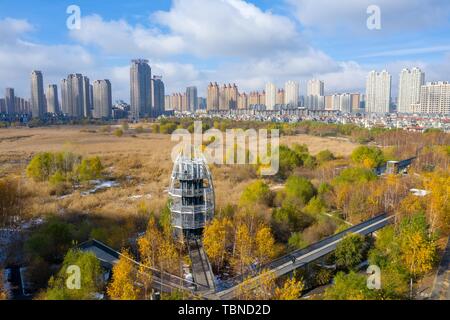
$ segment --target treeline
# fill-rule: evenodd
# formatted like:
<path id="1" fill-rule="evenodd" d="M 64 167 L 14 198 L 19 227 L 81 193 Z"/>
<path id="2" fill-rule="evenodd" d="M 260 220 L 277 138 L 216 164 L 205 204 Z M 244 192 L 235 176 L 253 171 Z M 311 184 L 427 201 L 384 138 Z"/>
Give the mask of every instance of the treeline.
<path id="1" fill-rule="evenodd" d="M 48 152 L 42 152 L 44 153 L 39 153 L 32 158 L 26 169 L 27 176 L 37 182 L 48 182 L 56 194 L 60 195 L 65 193 L 71 188 L 74 183 L 86 182 L 91 180 L 98 179 L 102 177 L 103 166 L 99 157 L 83 158 L 82 156 L 74 154 L 70 152 L 58 152 L 54 153 Z"/>
<path id="2" fill-rule="evenodd" d="M 324 298 L 332 300 L 363 300 L 412 299 L 417 293 L 414 288 L 413 284 L 433 268 L 437 261 L 437 236 L 430 231 L 430 227 L 424 214 L 420 213 L 414 213 L 401 219 L 395 226 L 389 226 L 379 231 L 373 248 L 368 253 L 364 253 L 367 245 L 362 236 L 352 234 L 343 239 L 338 245 L 334 254 L 339 271 L 334 278 L 333 285 L 326 289 Z M 367 258 L 370 265 L 379 266 L 380 288 L 368 288 L 366 275 L 358 273 L 358 265 Z"/>
<path id="3" fill-rule="evenodd" d="M 254 266 L 262 266 L 277 256 L 285 252 L 288 245 L 292 249 L 303 247 L 328 235 L 333 234 L 338 225 L 323 215 L 325 208 L 321 198 L 321 190 L 317 190 L 308 179 L 293 175 L 288 178 L 284 189 L 279 191 L 271 191 L 268 185 L 262 180 L 258 180 L 251 184 L 243 191 L 238 205 L 228 205 L 219 209 L 213 221 L 205 228 L 203 244 L 215 270 L 220 273 L 226 270 L 231 271 L 235 274 L 241 274 L 251 271 Z"/>
<path id="4" fill-rule="evenodd" d="M 398 144 L 406 139 L 412 142 L 417 142 L 417 137 L 426 137 L 422 140 L 432 142 L 432 144 L 448 145 L 450 140 L 450 135 L 438 129 L 428 129 L 423 133 L 415 132 L 411 132 L 401 129 L 394 129 L 375 127 L 370 129 L 361 127 L 355 124 L 346 124 L 328 123 L 317 121 L 308 120 L 297 122 L 265 122 L 253 120 L 245 121 L 241 121 L 218 118 L 204 118 L 200 119 L 186 118 L 164 118 L 159 120 L 159 123 L 155 123 L 155 130 L 158 124 L 166 129 L 170 129 L 183 128 L 193 132 L 193 121 L 202 121 L 204 131 L 210 128 L 215 128 L 223 131 L 236 128 L 247 129 L 278 129 L 282 135 L 286 135 L 307 134 L 324 137 L 338 137 L 336 136 L 348 137 L 352 141 L 363 144 L 371 142 L 385 146 L 390 146 Z M 172 133 L 169 131 L 164 130 L 160 133 Z"/>

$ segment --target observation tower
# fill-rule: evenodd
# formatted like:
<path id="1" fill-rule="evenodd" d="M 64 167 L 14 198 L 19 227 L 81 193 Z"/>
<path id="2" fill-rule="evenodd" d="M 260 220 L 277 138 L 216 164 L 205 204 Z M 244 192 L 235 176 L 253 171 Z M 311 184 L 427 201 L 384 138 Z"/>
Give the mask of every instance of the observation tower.
<path id="1" fill-rule="evenodd" d="M 193 239 L 200 239 L 204 228 L 207 222 L 213 218 L 214 210 L 214 192 L 212 178 L 208 167 L 204 158 L 189 158 L 180 154 L 174 164 L 169 191 L 170 200 L 171 222 L 177 237 L 188 240 Z"/>

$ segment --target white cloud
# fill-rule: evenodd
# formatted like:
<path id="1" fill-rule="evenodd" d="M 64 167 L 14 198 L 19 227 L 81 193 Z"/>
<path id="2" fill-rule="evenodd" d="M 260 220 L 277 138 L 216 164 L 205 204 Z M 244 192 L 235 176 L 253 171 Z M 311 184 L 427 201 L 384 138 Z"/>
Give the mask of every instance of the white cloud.
<path id="1" fill-rule="evenodd" d="M 305 34 L 291 18 L 265 11 L 250 3 L 240 0 L 174 0 L 169 11 L 158 11 L 150 16 L 148 25 L 132 24 L 125 20 L 106 20 L 99 15 L 84 16 L 81 30 L 67 31 L 76 44 L 46 45 L 26 40 L 35 32 L 35 27 L 27 21 L 8 18 L 0 20 L 0 88 L 10 86 L 16 87 L 19 95 L 29 96 L 29 75 L 32 69 L 43 70 L 45 83 L 57 83 L 69 73 L 80 72 L 92 79 L 110 79 L 113 87 L 113 98 L 129 99 L 129 59 L 141 57 L 149 59 L 154 74 L 163 75 L 167 93 L 184 90 L 187 85 L 196 85 L 203 96 L 209 81 L 235 82 L 241 90 L 262 90 L 267 81 L 272 81 L 281 87 L 287 79 L 301 81 L 301 92 L 305 91 L 305 81 L 312 77 L 318 77 L 326 81 L 326 92 L 338 92 L 364 90 L 366 74 L 370 69 L 387 69 L 393 74 L 394 84 L 401 67 L 421 66 L 433 79 L 445 79 L 449 71 L 439 67 L 439 62 L 427 64 L 421 61 L 396 61 L 392 63 L 362 64 L 352 61 L 338 61 L 310 44 Z M 366 19 L 365 7 L 369 1 L 364 0 L 326 1 L 286 0 L 295 3 L 296 12 L 302 24 L 308 28 L 337 25 L 344 21 L 350 25 Z M 377 56 L 401 56 L 407 53 L 421 54 L 424 49 L 380 52 Z M 406 7 L 406 0 L 401 0 L 395 5 L 385 0 L 379 0 L 382 10 Z M 423 7 L 417 0 L 410 0 L 412 11 L 421 9 L 433 13 L 432 9 Z M 442 51 L 444 45 L 432 49 Z M 437 11 L 432 17 L 441 16 Z M 433 3 L 438 0 L 431 0 L 427 3 Z M 343 35 L 349 38 L 350 32 Z"/>
<path id="2" fill-rule="evenodd" d="M 46 83 L 59 83 L 63 74 L 83 70 L 94 65 L 94 59 L 83 47 L 76 45 L 43 45 L 23 40 L 27 33 L 34 30 L 33 26 L 24 20 L 7 18 L 0 21 L 0 37 L 7 33 L 6 41 L 0 42 L 0 88 L 9 87 L 15 87 L 17 95 L 29 97 L 29 78 L 31 71 L 35 69 L 45 71 Z"/>
<path id="3" fill-rule="evenodd" d="M 274 14 L 269 11 L 263 11 L 253 4 L 240 0 L 175 0 L 170 10 L 166 12 L 162 11 L 156 12 L 152 17 L 156 22 L 168 28 L 172 34 L 183 38 L 187 50 L 199 56 L 208 56 L 212 55 L 223 56 L 264 56 L 279 51 L 297 49 L 302 46 L 300 35 L 296 29 L 295 23 L 286 17 Z"/>
<path id="4" fill-rule="evenodd" d="M 105 21 L 100 15 L 90 15 L 82 18 L 81 28 L 70 32 L 71 37 L 84 45 L 94 45 L 101 48 L 106 54 L 117 55 L 143 55 L 162 56 L 170 54 L 181 53 L 184 49 L 184 45 L 183 40 L 176 36 L 164 35 L 157 29 L 153 28 L 146 28 L 140 25 L 133 26 L 124 20 L 115 20 Z"/>
<path id="5" fill-rule="evenodd" d="M 83 16 L 80 30 L 72 30 L 70 36 L 84 45 L 93 45 L 102 49 L 104 53 L 113 55 L 134 54 L 149 55 L 153 57 L 166 57 L 167 55 L 190 54 L 200 57 L 223 56 L 241 57 L 246 56 L 265 56 L 272 53 L 287 50 L 301 49 L 304 45 L 293 21 L 283 16 L 274 14 L 268 11 L 263 11 L 256 6 L 241 0 L 174 0 L 171 9 L 167 11 L 158 11 L 149 16 L 149 25 L 131 25 L 124 20 L 113 20 L 105 21 L 99 15 Z"/>
<path id="6" fill-rule="evenodd" d="M 28 21 L 23 19 L 18 19 L 6 18 L 0 21 L 0 38 L 2 39 L 2 43 L 5 43 L 13 41 L 14 42 L 17 37 L 25 33 L 32 31 L 33 27 Z"/>
<path id="7" fill-rule="evenodd" d="M 422 47 L 418 48 L 406 48 L 402 49 L 385 51 L 372 53 L 370 54 L 364 55 L 361 57 L 377 57 L 400 56 L 405 56 L 422 54 L 427 53 L 429 53 L 450 52 L 450 45 L 445 45 L 441 46 Z"/>
<path id="8" fill-rule="evenodd" d="M 369 34 L 366 23 L 368 17 L 367 8 L 371 5 L 376 5 L 380 7 L 381 15 L 381 33 L 385 35 L 397 31 L 410 31 L 422 30 L 439 25 L 448 24 L 448 19 L 450 15 L 450 3 L 446 0 L 341 0 L 337 1 L 321 0 L 285 0 L 294 7 L 296 16 L 302 25 L 313 30 L 328 32 L 340 36 L 348 37 L 348 32 L 355 34 Z"/>

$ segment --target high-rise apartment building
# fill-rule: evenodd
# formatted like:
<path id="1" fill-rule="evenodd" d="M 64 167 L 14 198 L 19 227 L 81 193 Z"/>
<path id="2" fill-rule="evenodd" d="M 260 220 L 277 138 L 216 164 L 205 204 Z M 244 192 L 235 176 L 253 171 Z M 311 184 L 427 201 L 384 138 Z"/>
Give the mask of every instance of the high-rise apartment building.
<path id="1" fill-rule="evenodd" d="M 130 74 L 130 100 L 131 114 L 135 119 L 139 119 L 141 117 L 150 116 L 152 108 L 151 78 L 151 69 L 148 63 L 148 60 L 142 59 L 136 59 L 131 61 Z"/>
<path id="2" fill-rule="evenodd" d="M 311 79 L 313 80 L 309 80 L 307 84 L 307 96 L 324 96 L 324 82 L 320 80 L 316 79 Z"/>
<path id="3" fill-rule="evenodd" d="M 91 114 L 92 114 L 94 106 L 93 101 L 93 85 L 91 84 L 89 84 L 89 104 L 91 108 Z"/>
<path id="4" fill-rule="evenodd" d="M 197 87 L 193 86 L 191 86 L 186 88 L 186 97 L 187 107 L 187 111 L 194 112 L 198 109 L 198 100 Z"/>
<path id="5" fill-rule="evenodd" d="M 340 94 L 334 94 L 332 96 L 331 94 L 332 105 L 332 109 L 330 110 L 340 110 L 340 105 L 341 101 Z"/>
<path id="6" fill-rule="evenodd" d="M 105 79 L 106 80 L 97 80 L 93 82 L 93 100 L 94 106 L 93 113 L 93 117 L 99 119 L 110 119 L 112 115 L 112 95 L 111 84 L 109 80 Z"/>
<path id="7" fill-rule="evenodd" d="M 439 114 L 450 115 L 450 82 L 440 82 L 431 82 L 426 84 L 421 87 L 420 96 L 420 103 L 415 106 L 413 111 L 416 112 L 431 114 Z"/>
<path id="8" fill-rule="evenodd" d="M 412 106 L 418 103 L 420 99 L 420 94 L 421 86 L 425 84 L 425 74 L 418 68 L 414 68 L 410 70 L 408 69 L 403 69 L 400 74 L 398 99 L 397 112 L 404 113 L 410 113 L 414 111 Z"/>
<path id="9" fill-rule="evenodd" d="M 351 96 L 351 112 L 356 112 L 360 110 L 361 104 L 361 95 L 358 93 L 352 93 Z"/>
<path id="10" fill-rule="evenodd" d="M 42 72 L 34 70 L 31 74 L 31 98 L 32 116 L 35 118 L 39 118 L 43 117 L 46 112 L 45 103 L 46 105 L 43 84 L 43 79 Z"/>
<path id="11" fill-rule="evenodd" d="M 285 99 L 284 104 L 294 107 L 298 107 L 299 105 L 299 83 L 294 81 L 289 81 L 285 83 Z"/>
<path id="12" fill-rule="evenodd" d="M 311 110 L 323 110 L 325 107 L 325 96 L 311 95 L 305 97 L 305 107 Z"/>
<path id="13" fill-rule="evenodd" d="M 232 84 L 224 84 L 224 85 L 220 87 L 219 94 L 219 110 L 225 110 L 236 109 L 237 107 L 238 97 L 239 93 L 238 88 L 236 84 L 230 85 Z"/>
<path id="14" fill-rule="evenodd" d="M 224 85 L 220 87 L 219 96 L 219 110 L 229 110 L 228 101 L 228 88 L 226 84 L 224 84 Z"/>
<path id="15" fill-rule="evenodd" d="M 90 94 L 90 81 L 88 77 L 84 76 L 83 77 L 83 89 L 82 87 L 83 93 L 82 102 L 83 106 L 82 107 L 83 111 L 83 115 L 85 118 L 89 118 L 92 114 L 92 108 Z"/>
<path id="16" fill-rule="evenodd" d="M 213 83 L 212 82 L 208 85 L 207 92 L 207 110 L 219 110 L 220 98 L 220 91 L 219 86 L 217 82 Z"/>
<path id="17" fill-rule="evenodd" d="M 333 97 L 332 95 L 328 95 L 324 97 L 324 109 L 327 110 L 333 110 Z"/>
<path id="18" fill-rule="evenodd" d="M 322 110 L 325 108 L 324 87 L 324 82 L 320 80 L 316 79 L 312 79 L 307 82 L 307 94 L 305 98 L 305 104 L 306 108 L 313 110 Z"/>
<path id="19" fill-rule="evenodd" d="M 0 98 L 0 113 L 6 113 L 6 102 L 4 98 Z"/>
<path id="20" fill-rule="evenodd" d="M 7 114 L 11 114 L 11 115 L 15 113 L 15 98 L 14 89 L 12 88 L 6 88 L 5 93 L 5 110 Z"/>
<path id="21" fill-rule="evenodd" d="M 56 114 L 60 113 L 59 101 L 58 96 L 57 85 L 55 84 L 51 84 L 47 86 L 46 95 L 45 93 L 47 104 L 47 112 L 51 113 Z"/>
<path id="22" fill-rule="evenodd" d="M 174 93 L 172 96 L 172 109 L 176 111 L 183 111 L 183 94 L 179 93 Z"/>
<path id="23" fill-rule="evenodd" d="M 26 99 L 20 97 L 14 96 L 14 112 L 12 113 L 21 114 L 30 114 L 31 110 L 30 106 L 30 102 Z M 4 99 L 0 99 L 0 112 L 2 112 L 6 113 L 6 98 Z"/>
<path id="24" fill-rule="evenodd" d="M 185 112 L 188 111 L 187 106 L 187 97 L 185 92 L 184 92 L 180 94 L 181 96 L 181 111 Z"/>
<path id="25" fill-rule="evenodd" d="M 276 101 L 276 105 L 284 105 L 285 97 L 285 90 L 283 89 L 279 89 L 277 90 Z"/>
<path id="26" fill-rule="evenodd" d="M 165 95 L 165 102 L 164 107 L 165 105 L 165 111 L 169 111 L 173 110 L 172 105 L 171 99 L 171 95 Z"/>
<path id="27" fill-rule="evenodd" d="M 202 97 L 198 97 L 197 101 L 198 109 L 202 110 L 206 110 L 206 98 Z"/>
<path id="28" fill-rule="evenodd" d="M 230 83 L 228 87 L 229 93 L 229 105 L 230 109 L 236 109 L 238 100 L 239 92 L 238 88 L 236 84 L 230 85 Z"/>
<path id="29" fill-rule="evenodd" d="M 80 118 L 84 117 L 84 80 L 82 74 L 70 74 L 65 82 L 62 83 L 62 87 L 65 86 L 65 98 L 67 105 L 66 107 L 68 116 L 76 118 Z"/>
<path id="30" fill-rule="evenodd" d="M 366 112 L 373 113 L 387 113 L 391 112 L 390 104 L 391 96 L 391 76 L 385 69 L 379 73 L 375 71 L 371 71 L 367 77 L 366 88 Z"/>
<path id="31" fill-rule="evenodd" d="M 351 104 L 351 94 L 349 93 L 344 93 L 340 95 L 339 102 L 339 109 L 340 111 L 345 113 L 349 113 L 352 111 Z"/>
<path id="32" fill-rule="evenodd" d="M 61 84 L 61 98 L 60 107 L 58 111 L 70 117 L 78 118 L 89 117 L 92 115 L 92 108 L 93 104 L 92 99 L 92 85 L 90 85 L 89 79 L 81 74 L 69 74 L 67 79 L 62 79 Z"/>
<path id="33" fill-rule="evenodd" d="M 61 82 L 60 86 L 61 90 L 61 111 L 62 113 L 67 115 L 69 112 L 68 92 L 68 83 L 67 79 L 62 79 Z"/>
<path id="34" fill-rule="evenodd" d="M 260 95 L 259 92 L 255 91 L 251 91 L 249 95 L 249 98 L 248 102 L 249 106 L 252 106 L 261 104 L 259 99 Z"/>
<path id="35" fill-rule="evenodd" d="M 273 110 L 276 103 L 276 99 L 277 89 L 274 83 L 267 83 L 265 87 L 265 94 L 266 92 L 265 98 L 265 102 L 266 110 Z"/>
<path id="36" fill-rule="evenodd" d="M 240 109 L 248 109 L 249 103 L 248 95 L 245 93 L 240 93 L 238 97 L 238 103 L 237 108 Z"/>
<path id="37" fill-rule="evenodd" d="M 154 75 L 151 81 L 152 86 L 151 90 L 152 94 L 152 116 L 156 118 L 157 117 L 164 113 L 165 107 L 165 86 L 162 80 L 162 76 L 158 76 Z"/>
<path id="38" fill-rule="evenodd" d="M 266 93 L 264 90 L 261 92 L 257 92 L 258 96 L 258 100 L 260 105 L 265 105 L 266 101 Z"/>

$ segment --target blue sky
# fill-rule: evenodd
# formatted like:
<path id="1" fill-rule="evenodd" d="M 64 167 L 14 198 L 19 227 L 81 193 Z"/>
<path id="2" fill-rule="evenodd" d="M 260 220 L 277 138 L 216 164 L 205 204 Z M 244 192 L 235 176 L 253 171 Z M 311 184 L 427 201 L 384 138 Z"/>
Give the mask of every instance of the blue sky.
<path id="1" fill-rule="evenodd" d="M 24 1 L 1 0 L 0 5 L 0 90 L 6 87 L 14 87 L 18 95 L 29 96 L 29 75 L 32 69 L 43 70 L 45 83 L 57 83 L 70 72 L 81 72 L 92 79 L 108 78 L 112 81 L 114 97 L 129 100 L 128 67 L 130 59 L 140 57 L 149 59 L 154 73 L 162 75 L 169 93 L 183 90 L 188 85 L 197 85 L 201 94 L 209 81 L 235 82 L 242 91 L 262 89 L 268 80 L 281 87 L 286 80 L 299 80 L 303 94 L 307 79 L 317 77 L 324 80 L 326 93 L 364 91 L 366 73 L 372 69 L 387 69 L 393 76 L 393 92 L 395 96 L 399 70 L 419 66 L 425 71 L 427 80 L 450 80 L 450 2 L 446 0 L 343 0 L 339 1 L 321 0 L 282 0 L 278 1 L 260 0 L 148 0 L 126 1 L 102 0 L 54 0 Z M 81 30 L 68 30 L 66 8 L 73 3 L 81 8 Z M 369 16 L 366 9 L 370 5 L 377 5 L 380 10 L 381 30 L 368 30 L 366 23 Z"/>

